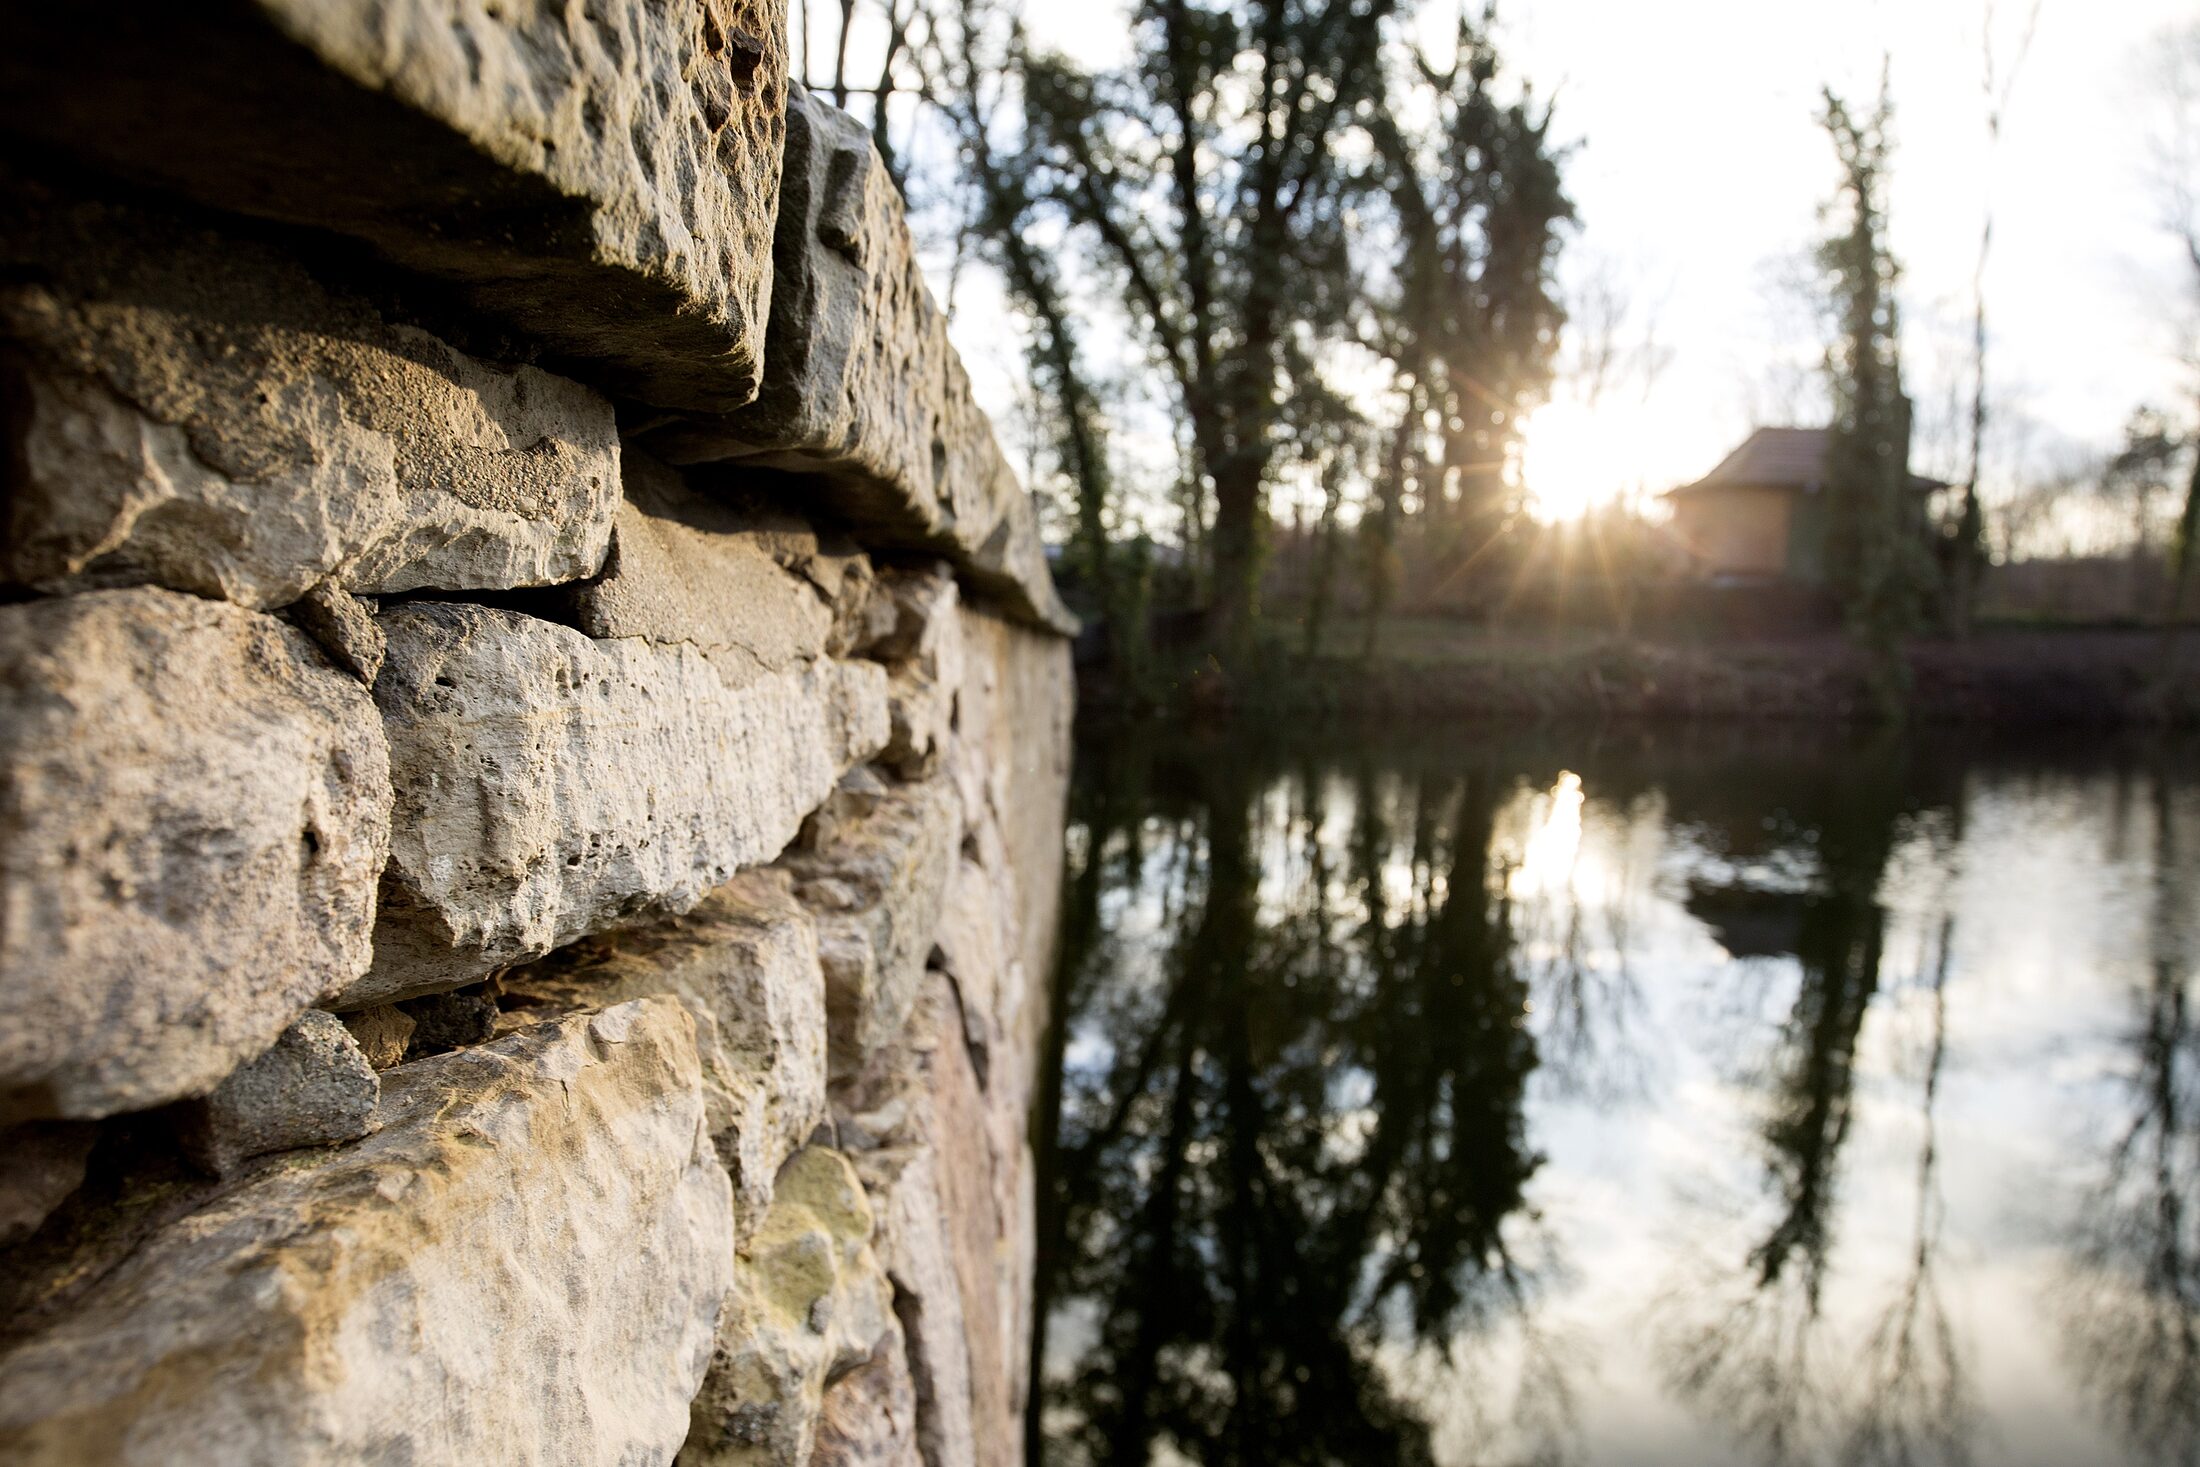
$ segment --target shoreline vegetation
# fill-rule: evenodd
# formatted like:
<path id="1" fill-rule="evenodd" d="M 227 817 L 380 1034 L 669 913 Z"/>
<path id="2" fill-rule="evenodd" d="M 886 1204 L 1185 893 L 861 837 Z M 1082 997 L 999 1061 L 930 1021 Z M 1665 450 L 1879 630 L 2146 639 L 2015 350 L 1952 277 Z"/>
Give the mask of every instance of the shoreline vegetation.
<path id="1" fill-rule="evenodd" d="M 1905 693 L 1892 711 L 1884 698 L 1881 665 L 1852 641 L 1832 631 L 1759 639 L 1710 639 L 1565 630 L 1499 629 L 1441 618 L 1391 618 L 1375 655 L 1366 655 L 1363 627 L 1343 621 L 1312 655 L 1278 635 L 1230 670 L 1205 652 L 1157 653 L 1135 685 L 1115 674 L 1102 656 L 1079 658 L 1080 710 L 1099 720 L 1150 715 L 1359 717 L 1413 715 L 1560 720 L 1587 719 L 1769 723 L 1796 721 L 2091 728 L 2200 727 L 2200 626 L 2169 636 L 2161 628 L 1980 626 L 1967 638 L 1919 637 L 1902 646 Z"/>
<path id="2" fill-rule="evenodd" d="M 2091 727 L 2200 723 L 2200 420 L 2184 328 L 2125 417 L 2120 443 L 2030 420 L 2004 399 L 2028 369 L 1996 342 L 1987 295 L 1994 215 L 1984 199 L 1963 311 L 1948 313 L 1945 288 L 1912 285 L 1894 248 L 1896 56 L 1806 85 L 1812 145 L 1782 156 L 1816 170 L 1817 224 L 1781 238 L 1752 328 L 1731 338 L 1747 387 L 1730 452 L 1684 483 L 1666 451 L 1713 421 L 1699 387 L 1667 395 L 1669 367 L 1702 381 L 1711 332 L 1666 339 L 1650 278 L 1614 270 L 1573 197 L 1577 114 L 1539 86 L 1494 6 L 1427 7 L 1398 0 L 1192 0 L 1134 7 L 1125 46 L 1088 47 L 1026 0 L 844 0 L 806 76 L 867 116 L 889 178 L 955 243 L 953 282 L 967 262 L 993 277 L 1020 332 L 1028 389 L 1011 416 L 1063 599 L 1086 621 L 1080 681 L 1095 711 L 1765 720 Z M 2194 157 L 2200 27 L 2181 22 L 2126 39 L 2165 61 L 2134 84 L 2130 146 L 2182 161 Z M 2147 314 L 2180 323 L 2200 301 L 2200 208 L 2176 171 L 2145 185 L 2160 207 Z M 1989 148 L 2034 31 L 1982 27 Z M 2103 335 L 2072 352 L 2102 357 L 2136 339 Z"/>

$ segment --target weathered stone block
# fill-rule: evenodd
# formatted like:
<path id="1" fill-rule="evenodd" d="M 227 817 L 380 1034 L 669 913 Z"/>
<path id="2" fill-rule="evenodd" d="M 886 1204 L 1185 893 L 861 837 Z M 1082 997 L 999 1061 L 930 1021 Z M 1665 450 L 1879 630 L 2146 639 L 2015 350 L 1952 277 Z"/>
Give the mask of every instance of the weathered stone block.
<path id="1" fill-rule="evenodd" d="M 376 620 L 373 606 L 329 582 L 322 582 L 289 608 L 290 619 L 317 642 L 332 661 L 371 686 L 386 655 L 386 640 Z"/>
<path id="2" fill-rule="evenodd" d="M 326 1011 L 309 1010 L 284 1031 L 270 1050 L 238 1067 L 206 1098 L 187 1104 L 180 1128 L 185 1147 L 193 1160 L 217 1175 L 228 1175 L 248 1159 L 274 1152 L 354 1140 L 369 1133 L 381 1089 L 376 1072 L 341 1020 Z"/>
<path id="3" fill-rule="evenodd" d="M 891 1290 L 870 1246 L 874 1220 L 862 1186 L 845 1157 L 825 1147 L 810 1147 L 793 1158 L 779 1177 L 771 1210 L 740 1254 L 708 1374 L 691 1408 L 691 1429 L 677 1460 L 688 1467 L 809 1467 L 827 1381 L 865 1362 L 893 1327 Z"/>
<path id="4" fill-rule="evenodd" d="M 837 603 L 867 594 L 869 566 L 859 554 L 834 554 L 821 548 L 815 531 L 791 514 L 709 498 L 687 488 L 676 471 L 634 452 L 625 463 L 625 502 L 619 512 L 615 553 L 601 576 L 568 592 L 577 627 L 596 639 L 636 638 L 663 643 L 691 643 L 709 655 L 730 683 L 786 670 L 827 653 L 840 614 Z"/>
<path id="5" fill-rule="evenodd" d="M 811 662 L 731 688 L 702 651 L 629 639 L 598 641 L 556 624 L 481 606 L 413 603 L 384 613 L 390 654 L 374 691 L 387 723 L 398 794 L 371 971 L 337 999 L 342 1010 L 463 984 L 607 927 L 689 908 L 739 870 L 773 859 L 849 764 L 875 753 L 886 739 L 884 671 L 871 663 Z"/>
<path id="6" fill-rule="evenodd" d="M 0 1459 L 27 1464 L 132 1463 L 272 1467 L 369 1462 L 633 1463 L 668 1460 L 688 1429 L 688 1403 L 701 1382 L 733 1266 L 727 1182 L 703 1135 L 698 1063 L 685 1009 L 663 998 L 540 1024 L 486 1046 L 406 1066 L 385 1076 L 383 1128 L 368 1140 L 270 1169 L 156 1232 L 0 1362 Z"/>
<path id="7" fill-rule="evenodd" d="M 906 1041 L 847 1093 L 866 1110 L 842 1119 L 842 1134 L 863 1150 L 854 1158 L 877 1216 L 877 1251 L 892 1280 L 918 1399 L 920 1440 L 925 1461 L 1008 1467 L 1022 1459 L 1021 1417 L 1026 1389 L 1023 1343 L 1028 1337 L 1032 1222 L 1023 1115 L 1006 1116 L 995 1106 L 970 1062 L 952 988 L 941 978 L 931 985 Z"/>
<path id="8" fill-rule="evenodd" d="M 669 993 L 686 1003 L 696 1022 L 707 1126 L 735 1183 L 736 1217 L 744 1236 L 771 1204 L 774 1177 L 826 1117 L 824 985 L 813 922 L 791 895 L 787 874 L 769 868 L 736 876 L 687 914 L 645 926 L 582 940 L 504 978 L 506 1008 L 600 1006 L 654 993 Z"/>
<path id="9" fill-rule="evenodd" d="M 47 589 L 151 583 L 264 608 L 289 604 L 320 583 L 357 592 L 528 587 L 592 575 L 603 560 L 619 495 L 618 443 L 611 404 L 584 387 L 532 367 L 494 368 L 325 288 L 284 253 L 143 211 L 34 203 L 0 226 L 0 263 L 31 278 L 0 287 L 0 331 L 20 421 L 1 575 Z"/>
<path id="10" fill-rule="evenodd" d="M 1013 893 L 1012 911 L 1023 971 L 1035 981 L 1052 970 L 1060 891 L 1062 838 L 1067 809 L 1075 687 L 1068 643 L 965 605 L 961 609 L 964 676 L 958 697 L 958 734 L 948 767 L 964 797 L 966 823 L 983 836 L 991 869 L 1004 873 Z M 1036 1002 L 1026 1007 L 1033 1030 L 1012 1040 L 1035 1054 L 1045 1013 Z"/>
<path id="11" fill-rule="evenodd" d="M 342 1015 L 342 1020 L 371 1066 L 377 1071 L 391 1068 L 403 1062 L 417 1026 L 415 1019 L 397 1005 L 382 1005 Z"/>
<path id="12" fill-rule="evenodd" d="M 921 1456 L 928 1463 L 976 1463 L 979 1459 L 973 1409 L 973 1360 L 961 1286 L 954 1271 L 953 1250 L 935 1156 L 919 1145 L 872 1151 L 856 1159 L 877 1216 L 878 1253 L 896 1293 L 897 1312 L 906 1336 L 906 1358 L 919 1404 L 917 1424 Z"/>
<path id="13" fill-rule="evenodd" d="M 976 1072 L 989 1091 L 1008 1091 L 1018 1115 L 1028 1109 L 1030 1051 L 1023 1038 L 1037 1029 L 1026 1022 L 1028 1010 L 1036 998 L 1015 955 L 1020 948 L 1014 929 L 1014 891 L 1011 882 L 966 854 L 958 859 L 947 890 L 932 960 L 955 983 L 964 1035 Z"/>
<path id="14" fill-rule="evenodd" d="M 810 1467 L 923 1467 L 924 1460 L 917 1445 L 918 1405 L 902 1332 L 897 1325 L 880 1343 L 867 1361 L 832 1383 L 823 1395 Z"/>
<path id="15" fill-rule="evenodd" d="M 890 628 L 868 654 L 889 666 L 890 739 L 881 759 L 905 778 L 922 778 L 937 768 L 956 726 L 959 696 L 965 677 L 959 599 L 953 575 L 944 566 L 912 571 L 892 571 L 881 577 L 873 598 L 885 600 L 890 610 L 881 620 Z"/>
<path id="16" fill-rule="evenodd" d="M 242 0 L 216 8 L 39 6 L 18 16 L 0 60 L 0 127 L 218 207 L 352 235 L 398 264 L 460 285 L 472 301 L 591 368 L 589 375 L 641 400 L 712 412 L 749 402 L 758 381 L 786 103 L 785 24 L 782 0 L 604 0 L 586 5 L 480 5 L 461 0 Z"/>
<path id="17" fill-rule="evenodd" d="M 795 894 L 816 918 L 825 979 L 829 1066 L 835 1078 L 852 1074 L 900 1034 L 922 985 L 961 835 L 959 802 L 951 784 L 941 779 L 864 794 L 859 815 L 826 807 L 803 845 L 788 854 L 782 863 L 795 880 Z"/>
<path id="18" fill-rule="evenodd" d="M 873 544 L 943 553 L 1021 617 L 1064 631 L 1075 626 L 1054 592 L 1029 499 L 1002 455 L 918 266 L 901 199 L 862 123 L 797 87 L 790 100 L 768 343 L 770 370 L 755 404 L 725 418 L 663 425 L 647 439 L 675 463 L 735 461 L 820 475 L 831 507 Z"/>
<path id="19" fill-rule="evenodd" d="M 376 879 L 387 855 L 391 789 L 383 727 L 363 687 L 327 664 L 306 636 L 266 615 L 170 592 L 138 588 L 0 606 L 0 1022 L 0 1120 L 46 1116 L 97 1117 L 209 1091 L 238 1063 L 266 1049 L 299 1013 L 367 968 Z"/>

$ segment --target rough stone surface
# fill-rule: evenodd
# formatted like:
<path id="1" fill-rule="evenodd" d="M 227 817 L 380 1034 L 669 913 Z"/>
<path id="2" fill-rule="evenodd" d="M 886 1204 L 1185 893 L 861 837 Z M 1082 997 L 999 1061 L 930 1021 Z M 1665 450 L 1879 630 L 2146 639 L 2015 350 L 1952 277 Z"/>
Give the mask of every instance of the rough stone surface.
<path id="1" fill-rule="evenodd" d="M 1029 1323 L 1029 1163 L 1017 1114 L 1012 1139 L 970 1060 L 952 986 L 942 977 L 929 986 L 909 1040 L 843 1093 L 855 1110 L 841 1121 L 878 1216 L 878 1250 L 892 1280 L 918 1399 L 920 1446 L 927 1463 L 955 1462 L 1007 1467 L 1021 1460 L 1025 1341 Z"/>
<path id="2" fill-rule="evenodd" d="M 382 1005 L 343 1015 L 342 1020 L 372 1067 L 378 1071 L 393 1067 L 403 1062 L 417 1026 L 413 1016 L 395 1005 Z"/>
<path id="3" fill-rule="evenodd" d="M 284 1031 L 270 1050 L 235 1069 L 207 1098 L 187 1103 L 180 1128 L 186 1149 L 195 1161 L 217 1175 L 228 1175 L 248 1159 L 274 1152 L 354 1140 L 369 1133 L 381 1088 L 376 1072 L 341 1020 L 326 1011 L 309 1010 Z"/>
<path id="4" fill-rule="evenodd" d="M 840 839 L 841 832 L 852 823 L 867 819 L 885 798 L 892 787 L 874 765 L 861 765 L 847 771 L 825 802 L 816 809 L 805 823 L 803 838 L 806 848 L 816 850 L 828 848 Z"/>
<path id="5" fill-rule="evenodd" d="M 972 1405 L 973 1365 L 960 1283 L 955 1276 L 935 1157 L 917 1144 L 863 1154 L 857 1162 L 878 1217 L 878 1251 L 895 1291 L 895 1309 L 906 1340 L 906 1358 L 918 1404 L 917 1425 L 921 1455 L 926 1464 L 977 1463 L 979 1454 Z"/>
<path id="6" fill-rule="evenodd" d="M 917 1440 L 918 1424 L 915 1386 L 909 1368 L 904 1337 L 897 1323 L 865 1362 L 830 1385 L 823 1395 L 810 1467 L 925 1467 Z"/>
<path id="7" fill-rule="evenodd" d="M 664 425 L 649 436 L 665 456 L 683 464 L 731 461 L 820 475 L 829 506 L 870 544 L 941 552 L 1021 618 L 1066 632 L 1076 626 L 1053 589 L 1029 499 L 1005 459 L 947 335 L 946 320 L 924 282 L 900 198 L 862 123 L 797 87 L 791 97 L 767 351 L 771 367 L 756 403 L 726 418 Z"/>
<path id="8" fill-rule="evenodd" d="M 0 1248 L 7 1248 L 36 1232 L 50 1214 L 83 1183 L 88 1158 L 97 1136 L 97 1128 L 88 1122 L 32 1122 L 0 1133 L 0 1155 L 8 1159 L 0 1171 Z"/>
<path id="9" fill-rule="evenodd" d="M 959 802 L 952 786 L 944 779 L 862 792 L 852 814 L 837 795 L 813 823 L 803 844 L 783 861 L 795 881 L 795 895 L 816 917 L 824 975 L 831 1074 L 844 1077 L 862 1069 L 872 1055 L 899 1035 L 920 990 L 961 835 Z"/>
<path id="10" fill-rule="evenodd" d="M 1030 1218 L 1021 1180 L 1030 1178 L 1030 1159 L 1022 1153 L 1025 1117 L 992 1105 L 973 1065 L 953 1003 L 939 1004 L 940 1038 L 934 1050 L 925 1137 L 939 1186 L 939 1202 L 955 1283 L 961 1295 L 971 1380 L 971 1411 L 980 1467 L 1004 1467 L 1020 1460 L 1024 1345 L 1029 1330 Z"/>
<path id="11" fill-rule="evenodd" d="M 266 1049 L 299 1013 L 367 968 L 375 882 L 388 850 L 390 783 L 384 732 L 364 689 L 329 666 L 306 636 L 266 615 L 170 592 L 138 588 L 0 606 L 0 1013 L 0 1121 L 51 1116 L 96 1117 L 209 1091 L 239 1062 Z"/>
<path id="12" fill-rule="evenodd" d="M 376 620 L 373 606 L 327 581 L 312 589 L 290 609 L 291 619 L 327 653 L 332 661 L 371 686 L 386 656 L 386 640 Z"/>
<path id="13" fill-rule="evenodd" d="M 625 500 L 618 517 L 616 549 L 602 576 L 570 592 L 575 625 L 589 636 L 692 644 L 706 653 L 729 682 L 738 683 L 796 667 L 827 652 L 834 637 L 837 601 L 863 590 L 842 584 L 853 573 L 867 586 L 869 569 L 859 556 L 833 557 L 820 550 L 815 533 L 791 515 L 701 496 L 682 483 L 677 472 L 634 452 L 625 464 Z M 824 585 L 805 572 L 835 560 L 855 562 L 861 571 L 817 569 Z"/>
<path id="14" fill-rule="evenodd" d="M 433 994 L 405 1001 L 397 1007 L 413 1022 L 405 1053 L 407 1059 L 417 1059 L 486 1042 L 496 1033 L 500 1016 L 498 1004 L 481 986 L 466 991 Z"/>
<path id="15" fill-rule="evenodd" d="M 707 1126 L 734 1181 L 737 1221 L 746 1236 L 771 1203 L 774 1177 L 826 1117 L 824 988 L 813 922 L 793 898 L 787 874 L 769 868 L 740 875 L 711 893 L 691 912 L 642 927 L 586 939 L 512 973 L 502 981 L 507 1011 L 609 1004 L 652 993 L 670 993 L 687 1004 L 696 1024 Z"/>
<path id="16" fill-rule="evenodd" d="M 609 926 L 688 908 L 740 869 L 772 859 L 849 764 L 873 754 L 886 740 L 884 672 L 873 664 L 816 661 L 730 689 L 701 651 L 628 639 L 597 641 L 562 626 L 479 606 L 410 603 L 382 616 L 390 652 L 374 693 L 386 719 L 399 792 L 370 973 L 340 995 L 339 1009 L 460 985 Z"/>
<path id="17" fill-rule="evenodd" d="M 37 6 L 20 15 L 0 56 L 0 127 L 222 208 L 348 234 L 407 268 L 458 284 L 468 300 L 590 368 L 591 378 L 644 401 L 717 413 L 755 396 L 772 271 L 771 248 L 787 95 L 784 7 L 780 0 L 601 0 L 585 5 L 483 5 L 464 0 L 242 0 L 210 12 L 202 8 Z"/>
<path id="18" fill-rule="evenodd" d="M 965 675 L 958 593 L 951 573 L 942 566 L 922 570 L 889 572 L 881 578 L 874 596 L 886 601 L 889 611 L 878 619 L 890 628 L 867 654 L 883 662 L 889 669 L 890 738 L 881 760 L 905 778 L 922 778 L 937 768 L 956 725 L 959 697 Z"/>
<path id="19" fill-rule="evenodd" d="M 360 592 L 527 587 L 592 575 L 604 556 L 619 495 L 617 437 L 610 403 L 580 385 L 531 367 L 494 368 L 327 288 L 282 252 L 140 210 L 31 204 L 0 225 L 0 265 L 28 279 L 0 285 L 0 372 L 10 379 L 21 422 L 0 575 L 46 589 L 152 583 L 263 608 L 286 605 L 319 583 Z"/>
<path id="20" fill-rule="evenodd" d="M 1020 1115 L 1028 1108 L 1031 1091 L 1030 1064 L 1034 1057 L 1015 1038 L 1033 1031 L 1028 1012 L 1038 1002 L 1018 956 L 1019 946 L 1013 924 L 1013 893 L 1001 877 L 967 854 L 958 859 L 947 890 L 932 961 L 954 981 L 963 1032 L 977 1076 L 990 1089 L 1010 1094 L 1009 1108 Z"/>
<path id="21" fill-rule="evenodd" d="M 155 1232 L 116 1266 L 49 1303 L 45 1324 L 0 1359 L 0 1460 L 30 1464 L 126 1463 L 277 1467 L 368 1462 L 631 1463 L 667 1461 L 688 1429 L 688 1402 L 700 1383 L 733 1267 L 727 1182 L 703 1134 L 698 1062 L 685 1009 L 661 998 L 538 1025 L 487 1046 L 404 1067 L 386 1077 L 381 1131 L 365 1141 L 270 1167 Z"/>
<path id="22" fill-rule="evenodd" d="M 948 766 L 964 798 L 966 824 L 982 832 L 991 868 L 1006 874 L 1023 970 L 1035 984 L 1052 971 L 1060 891 L 1063 834 L 1069 788 L 1074 682 L 1067 643 L 965 605 L 960 612 L 965 673 L 958 699 L 958 737 Z M 1027 1007 L 1032 1031 L 1016 1040 L 1036 1055 L 1045 1017 L 1042 1004 Z"/>
<path id="23" fill-rule="evenodd" d="M 901 203 L 862 125 L 787 89 L 784 0 L 222 0 L 213 6 L 18 7 L 0 55 L 0 1085 L 0 1463 L 781 1463 L 793 1467 L 1011 1467 L 1021 1456 L 1035 1207 L 1027 1124 L 1044 1010 L 1066 789 L 1069 656 L 1031 505 L 983 417 L 920 272 Z"/>
<path id="24" fill-rule="evenodd" d="M 867 1361 L 893 1327 L 891 1290 L 870 1246 L 874 1219 L 863 1187 L 846 1158 L 827 1147 L 808 1147 L 789 1162 L 778 1180 L 772 1207 L 740 1255 L 708 1374 L 693 1404 L 691 1430 L 677 1460 L 686 1467 L 808 1467 L 827 1382 Z"/>

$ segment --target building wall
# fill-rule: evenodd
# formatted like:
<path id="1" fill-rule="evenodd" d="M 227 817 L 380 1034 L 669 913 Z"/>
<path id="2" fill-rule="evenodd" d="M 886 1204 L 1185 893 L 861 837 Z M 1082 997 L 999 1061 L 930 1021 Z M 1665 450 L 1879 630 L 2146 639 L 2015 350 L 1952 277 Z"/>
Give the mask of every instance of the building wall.
<path id="1" fill-rule="evenodd" d="M 1761 576 L 1783 575 L 1789 567 L 1791 524 L 1795 496 L 1792 491 L 1763 487 L 1737 486 L 1698 490 L 1675 500 L 1674 530 L 1707 574 Z"/>
<path id="2" fill-rule="evenodd" d="M 28 12 L 0 62 L 0 418 L 9 468 L 0 584 L 0 1428 L 9 1463 L 1011 1463 L 1021 1458 L 1033 1195 L 1026 1131 L 1053 939 L 1072 694 L 1067 636 L 1024 492 L 1001 456 L 916 267 L 901 205 L 861 125 L 790 86 L 778 0 L 625 0 L 552 8 L 259 0 L 214 11 Z"/>

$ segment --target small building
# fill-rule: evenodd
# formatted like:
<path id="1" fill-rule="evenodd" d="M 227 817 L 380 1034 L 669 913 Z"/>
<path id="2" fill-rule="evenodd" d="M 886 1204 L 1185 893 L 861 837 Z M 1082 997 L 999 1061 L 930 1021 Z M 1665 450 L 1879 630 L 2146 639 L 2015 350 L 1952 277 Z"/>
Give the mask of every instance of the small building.
<path id="1" fill-rule="evenodd" d="M 1703 478 L 1667 492 L 1674 536 L 1687 551 L 1699 577 L 1718 584 L 1819 586 L 1825 582 L 1828 518 L 1825 485 L 1831 428 L 1759 428 Z M 1918 533 L 1927 532 L 1929 499 L 1946 484 L 1912 473 L 1909 478 Z"/>

